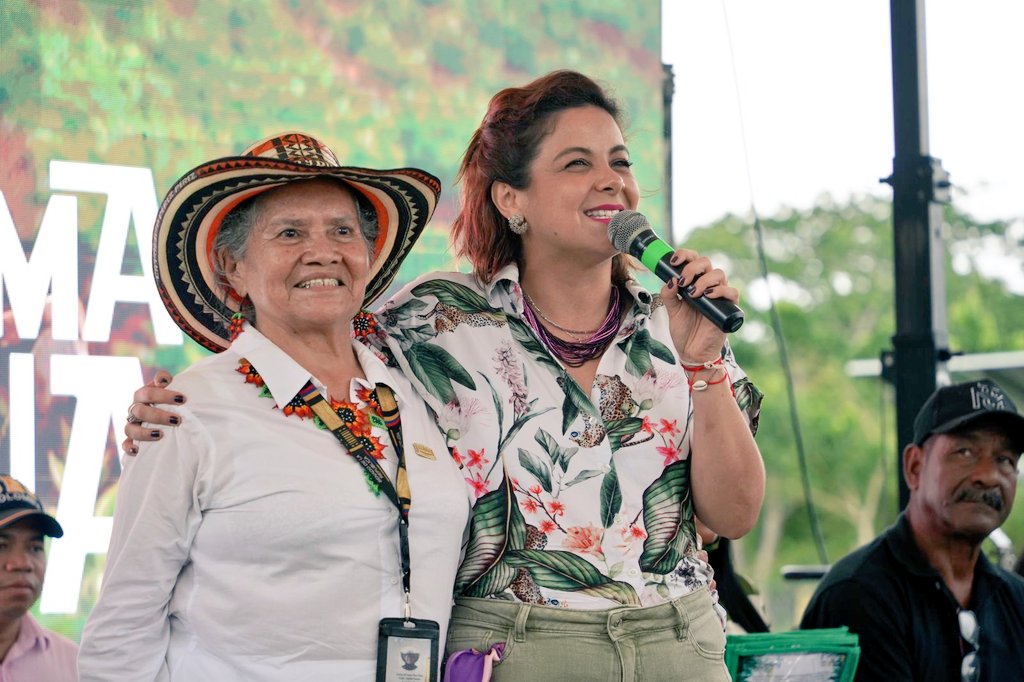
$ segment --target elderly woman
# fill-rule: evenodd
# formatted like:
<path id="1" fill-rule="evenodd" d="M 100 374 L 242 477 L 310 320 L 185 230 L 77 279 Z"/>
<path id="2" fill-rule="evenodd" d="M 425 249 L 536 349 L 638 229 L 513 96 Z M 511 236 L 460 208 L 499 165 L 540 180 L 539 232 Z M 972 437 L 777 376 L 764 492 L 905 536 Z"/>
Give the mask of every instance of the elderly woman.
<path id="1" fill-rule="evenodd" d="M 493 668 L 494 680 L 614 680 L 631 681 L 726 680 L 723 625 L 708 587 L 711 571 L 699 550 L 698 517 L 715 533 L 734 539 L 749 531 L 758 518 L 766 484 L 763 463 L 753 436 L 762 397 L 736 362 L 723 332 L 678 296 L 682 286 L 694 297 L 737 301 L 739 295 L 723 271 L 697 252 L 679 248 L 671 258 L 683 275 L 653 295 L 632 278 L 628 259 L 608 241 L 608 224 L 619 211 L 636 209 L 640 195 L 616 102 L 596 82 L 577 72 L 559 71 L 495 94 L 465 153 L 461 167 L 462 207 L 452 227 L 452 246 L 471 263 L 472 273 L 434 272 L 411 283 L 378 311 L 377 343 L 387 349 L 436 414 L 475 501 L 467 543 L 458 573 L 447 649 L 459 653 L 449 671 L 468 659 L 460 650 L 501 651 L 504 659 Z M 183 399 L 179 393 L 152 386 L 137 390 L 133 411 L 152 424 L 169 424 L 164 413 L 143 403 Z M 146 440 L 149 429 L 129 428 L 128 436 Z"/>
<path id="2" fill-rule="evenodd" d="M 469 502 L 459 472 L 417 392 L 356 338 L 373 330 L 373 321 L 361 308 L 384 289 L 433 212 L 441 186 L 433 176 L 415 169 L 384 171 L 341 167 L 330 150 L 308 135 L 289 133 L 258 143 L 238 157 L 210 161 L 185 175 L 168 194 L 158 215 L 155 260 L 161 297 L 182 329 L 217 354 L 195 363 L 174 380 L 192 399 L 174 411 L 180 425 L 141 456 L 125 460 L 101 596 L 82 634 L 81 680 L 373 680 L 379 663 L 390 670 L 407 665 L 436 677 Z M 398 624 L 402 637 L 388 637 Z"/>

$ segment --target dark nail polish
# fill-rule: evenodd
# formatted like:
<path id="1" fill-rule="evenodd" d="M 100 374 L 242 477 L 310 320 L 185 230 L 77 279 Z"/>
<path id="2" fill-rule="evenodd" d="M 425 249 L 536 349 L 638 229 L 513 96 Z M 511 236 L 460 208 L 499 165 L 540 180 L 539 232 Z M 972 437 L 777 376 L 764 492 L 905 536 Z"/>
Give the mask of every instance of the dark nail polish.
<path id="1" fill-rule="evenodd" d="M 150 436 L 155 439 L 159 439 L 160 438 L 162 434 L 159 430 L 154 430 L 150 432 Z"/>
<path id="2" fill-rule="evenodd" d="M 173 399 L 175 403 L 180 404 L 184 403 L 184 396 L 180 395 L 176 395 Z"/>
<path id="3" fill-rule="evenodd" d="M 696 289 L 695 285 L 691 284 L 690 286 L 686 287 L 686 292 L 689 296 L 693 296 L 696 290 Z"/>
<path id="4" fill-rule="evenodd" d="M 175 416 L 176 417 L 170 417 L 169 420 L 172 425 L 176 425 L 179 424 L 179 418 Z"/>

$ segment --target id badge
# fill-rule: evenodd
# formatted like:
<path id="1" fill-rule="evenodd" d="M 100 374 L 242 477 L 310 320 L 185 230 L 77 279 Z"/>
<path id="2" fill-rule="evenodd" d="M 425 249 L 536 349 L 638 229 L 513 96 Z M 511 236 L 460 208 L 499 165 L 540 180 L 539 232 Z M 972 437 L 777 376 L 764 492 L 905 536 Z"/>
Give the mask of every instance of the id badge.
<path id="1" fill-rule="evenodd" d="M 433 621 L 417 619 L 385 618 L 379 624 L 376 682 L 437 682 L 437 677 L 439 638 L 439 624 Z"/>

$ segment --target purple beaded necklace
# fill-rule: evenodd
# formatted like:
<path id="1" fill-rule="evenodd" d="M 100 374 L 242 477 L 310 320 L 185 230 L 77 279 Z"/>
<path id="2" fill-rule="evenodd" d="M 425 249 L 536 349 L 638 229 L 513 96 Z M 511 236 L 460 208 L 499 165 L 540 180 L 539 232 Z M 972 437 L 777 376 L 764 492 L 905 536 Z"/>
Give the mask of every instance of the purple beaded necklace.
<path id="1" fill-rule="evenodd" d="M 607 315 L 599 328 L 591 332 L 578 332 L 564 328 L 548 319 L 537 307 L 530 297 L 523 291 L 526 304 L 523 309 L 524 317 L 529 325 L 536 333 L 544 345 L 567 366 L 576 368 L 601 355 L 618 333 L 621 317 L 619 286 L 613 286 Z M 538 319 L 538 315 L 555 327 L 571 335 L 586 334 L 588 337 L 577 342 L 564 340 L 552 335 Z"/>

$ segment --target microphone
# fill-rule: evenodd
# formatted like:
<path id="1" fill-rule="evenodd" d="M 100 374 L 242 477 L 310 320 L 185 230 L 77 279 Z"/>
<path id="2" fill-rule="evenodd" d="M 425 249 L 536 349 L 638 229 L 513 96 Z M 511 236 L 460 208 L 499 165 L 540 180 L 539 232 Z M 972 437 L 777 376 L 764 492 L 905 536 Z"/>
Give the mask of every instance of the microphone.
<path id="1" fill-rule="evenodd" d="M 623 210 L 616 214 L 610 221 L 608 227 L 608 237 L 615 248 L 638 259 L 663 281 L 667 283 L 674 277 L 681 277 L 681 267 L 670 264 L 670 259 L 674 249 L 656 235 L 645 216 L 637 211 Z M 744 321 L 744 312 L 732 302 L 726 299 L 710 299 L 704 296 L 690 297 L 681 285 L 678 289 L 679 296 L 724 332 L 729 333 L 734 332 L 741 327 Z"/>

